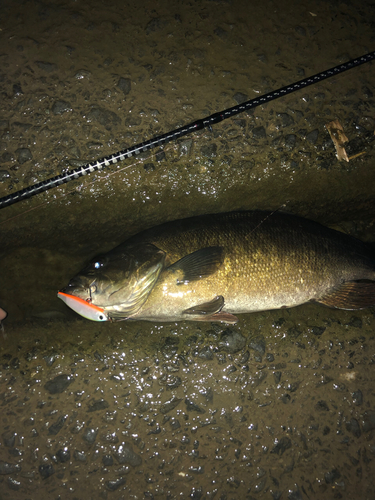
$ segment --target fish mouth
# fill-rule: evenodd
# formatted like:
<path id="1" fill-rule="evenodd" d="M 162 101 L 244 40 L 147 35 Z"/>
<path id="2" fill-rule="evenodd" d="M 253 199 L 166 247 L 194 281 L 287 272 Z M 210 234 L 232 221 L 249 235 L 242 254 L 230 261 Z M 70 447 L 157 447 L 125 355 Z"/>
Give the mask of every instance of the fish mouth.
<path id="1" fill-rule="evenodd" d="M 92 299 L 91 295 L 91 291 L 90 287 L 88 283 L 82 283 L 82 281 L 77 279 L 72 279 L 66 287 L 62 288 L 59 292 L 69 295 L 75 296 L 80 298 L 84 300 L 90 300 Z"/>

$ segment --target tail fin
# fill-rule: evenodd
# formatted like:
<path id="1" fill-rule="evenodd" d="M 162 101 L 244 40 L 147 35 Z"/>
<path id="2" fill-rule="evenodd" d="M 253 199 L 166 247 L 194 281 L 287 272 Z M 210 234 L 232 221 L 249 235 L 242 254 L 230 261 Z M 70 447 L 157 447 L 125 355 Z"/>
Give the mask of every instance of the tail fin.
<path id="1" fill-rule="evenodd" d="M 375 281 L 361 282 L 351 281 L 353 282 L 346 282 L 342 284 L 337 288 L 317 301 L 318 302 L 334 308 L 350 310 L 357 310 L 375 306 Z"/>

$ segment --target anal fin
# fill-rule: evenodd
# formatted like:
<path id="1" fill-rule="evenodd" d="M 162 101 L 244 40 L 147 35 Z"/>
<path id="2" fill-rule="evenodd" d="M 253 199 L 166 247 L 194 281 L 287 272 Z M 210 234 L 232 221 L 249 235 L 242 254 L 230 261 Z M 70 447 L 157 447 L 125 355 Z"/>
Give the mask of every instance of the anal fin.
<path id="1" fill-rule="evenodd" d="M 210 316 L 198 317 L 193 318 L 198 321 L 215 322 L 219 322 L 229 324 L 235 324 L 238 322 L 238 318 L 236 316 L 229 313 L 222 312 L 218 312 Z"/>
<path id="2" fill-rule="evenodd" d="M 346 282 L 342 284 L 337 288 L 331 292 L 316 301 L 333 308 L 352 310 L 357 310 L 375 306 L 375 282 L 357 282 L 354 281 L 350 282 Z"/>

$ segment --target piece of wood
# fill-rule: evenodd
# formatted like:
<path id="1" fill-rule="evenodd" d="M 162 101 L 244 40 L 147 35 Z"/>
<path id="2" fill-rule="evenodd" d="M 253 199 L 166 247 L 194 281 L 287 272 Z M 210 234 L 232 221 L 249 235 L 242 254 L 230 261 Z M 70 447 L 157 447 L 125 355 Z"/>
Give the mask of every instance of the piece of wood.
<path id="1" fill-rule="evenodd" d="M 348 156 L 344 147 L 344 144 L 349 141 L 345 134 L 342 126 L 338 120 L 334 120 L 326 124 L 325 126 L 328 131 L 336 149 L 336 155 L 339 161 L 344 160 L 349 162 Z"/>

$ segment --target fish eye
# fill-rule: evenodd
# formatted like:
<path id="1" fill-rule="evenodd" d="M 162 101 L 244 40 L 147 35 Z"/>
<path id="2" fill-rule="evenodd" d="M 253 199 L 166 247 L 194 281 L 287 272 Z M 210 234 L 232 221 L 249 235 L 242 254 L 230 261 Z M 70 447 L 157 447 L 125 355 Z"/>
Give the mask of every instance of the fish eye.
<path id="1" fill-rule="evenodd" d="M 96 269 L 99 269 L 104 265 L 102 261 L 96 261 L 93 263 L 93 267 Z"/>

